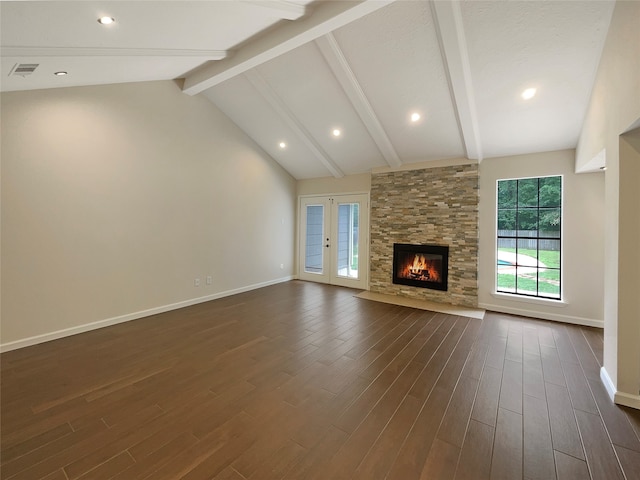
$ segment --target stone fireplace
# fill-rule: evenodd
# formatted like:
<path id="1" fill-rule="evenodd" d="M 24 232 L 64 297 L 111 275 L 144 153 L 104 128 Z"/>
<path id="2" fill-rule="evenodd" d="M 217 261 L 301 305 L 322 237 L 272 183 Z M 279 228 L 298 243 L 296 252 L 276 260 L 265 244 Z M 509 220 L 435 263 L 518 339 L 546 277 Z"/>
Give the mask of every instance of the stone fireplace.
<path id="1" fill-rule="evenodd" d="M 370 290 L 374 292 L 477 308 L 478 299 L 477 278 L 478 252 L 478 205 L 479 177 L 477 164 L 458 165 L 372 174 L 371 199 Z M 394 244 L 448 246 L 446 288 L 425 288 L 410 282 L 394 282 Z M 405 280 L 418 280 L 426 277 L 423 268 L 415 264 L 413 277 Z"/>
<path id="2" fill-rule="evenodd" d="M 407 285 L 418 287 L 446 291 L 448 283 L 448 246 L 404 244 L 394 243 L 393 248 L 393 261 L 392 282 L 396 284 Z"/>

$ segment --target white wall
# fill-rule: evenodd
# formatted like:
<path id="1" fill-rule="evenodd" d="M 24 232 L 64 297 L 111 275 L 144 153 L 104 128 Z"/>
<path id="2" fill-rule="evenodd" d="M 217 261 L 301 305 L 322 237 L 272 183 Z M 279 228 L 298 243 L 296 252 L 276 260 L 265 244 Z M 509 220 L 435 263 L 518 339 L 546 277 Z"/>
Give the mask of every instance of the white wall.
<path id="1" fill-rule="evenodd" d="M 640 278 L 637 273 L 630 277 L 620 270 L 620 266 L 627 261 L 628 254 L 619 247 L 636 242 L 633 250 L 637 249 L 638 239 L 622 239 L 618 236 L 623 234 L 620 226 L 634 219 L 624 217 L 640 210 L 640 191 L 637 186 L 637 179 L 631 186 L 622 184 L 624 172 L 620 159 L 620 135 L 637 126 L 640 117 L 640 2 L 618 0 L 616 4 L 598 69 L 590 103 L 578 144 L 575 165 L 578 172 L 597 162 L 593 159 L 606 158 L 607 170 L 605 176 L 606 189 L 605 292 L 604 370 L 603 377 L 611 395 L 616 397 L 617 402 L 640 408 L 640 398 L 638 390 L 640 381 L 640 367 L 634 360 L 630 365 L 627 350 L 630 346 L 626 340 L 632 339 L 631 348 L 637 349 L 640 342 L 640 319 L 634 314 L 635 308 L 630 302 L 637 301 L 637 294 L 640 290 Z M 622 283 L 635 294 L 632 299 L 620 297 L 618 286 Z M 631 206 L 626 212 L 619 209 L 622 202 Z"/>
<path id="2" fill-rule="evenodd" d="M 299 180 L 297 183 L 297 195 L 321 195 L 353 193 L 369 193 L 371 189 L 371 175 L 367 173 L 358 175 L 351 175 L 339 178 L 329 177 L 324 177 L 320 178 Z"/>
<path id="3" fill-rule="evenodd" d="M 620 177 L 620 189 L 619 216 L 621 220 L 619 226 L 619 254 L 618 311 L 619 315 L 618 360 L 618 381 L 617 390 L 637 395 L 640 384 L 640 282 L 638 278 L 640 271 L 640 195 L 638 191 L 638 182 L 640 178 L 640 128 L 633 132 L 620 137 L 620 155 L 619 159 Z"/>
<path id="4" fill-rule="evenodd" d="M 574 174 L 575 151 L 570 150 L 545 153 L 488 159 L 480 162 L 479 259 L 479 305 L 495 311 L 603 327 L 604 254 L 604 177 L 602 173 Z M 564 303 L 527 299 L 515 299 L 509 295 L 495 295 L 496 235 L 496 181 L 501 179 L 544 176 L 563 175 L 563 224 L 562 283 Z"/>
<path id="5" fill-rule="evenodd" d="M 8 349 L 171 308 L 286 279 L 293 274 L 296 198 L 295 181 L 206 98 L 183 95 L 175 83 L 170 81 L 6 93 L 1 96 L 2 132 L 2 298 L 1 343 Z M 213 276 L 213 285 L 206 285 L 206 275 Z M 201 278 L 201 287 L 194 287 L 194 278 Z"/>

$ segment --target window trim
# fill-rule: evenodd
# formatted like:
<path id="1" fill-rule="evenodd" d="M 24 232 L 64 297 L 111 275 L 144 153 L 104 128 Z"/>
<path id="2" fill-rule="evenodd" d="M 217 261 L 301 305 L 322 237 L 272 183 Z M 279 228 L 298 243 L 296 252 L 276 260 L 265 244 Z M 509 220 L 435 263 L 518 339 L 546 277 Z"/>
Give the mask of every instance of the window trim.
<path id="1" fill-rule="evenodd" d="M 492 295 L 498 298 L 500 297 L 532 303 L 548 304 L 561 306 L 567 304 L 564 293 L 565 289 L 564 282 L 565 277 L 564 270 L 564 239 L 565 183 L 563 174 L 548 174 L 544 175 L 502 178 L 496 179 L 494 210 L 495 215 L 494 234 L 494 286 Z M 518 181 L 521 180 L 550 178 L 553 177 L 560 177 L 561 190 L 560 205 L 560 229 L 559 233 L 560 251 L 559 268 L 560 285 L 559 297 L 540 296 L 539 294 L 528 294 L 516 292 L 500 291 L 498 287 L 498 242 L 500 238 L 514 238 L 516 241 L 516 250 L 518 237 L 498 237 L 498 230 L 499 210 L 498 206 L 499 196 L 498 192 L 499 182 L 514 180 Z M 539 240 L 547 237 L 531 237 Z M 539 198 L 538 203 L 537 210 L 541 209 L 540 208 Z M 515 209 L 518 210 L 518 205 L 516 201 Z"/>
<path id="2" fill-rule="evenodd" d="M 565 299 L 556 299 L 548 297 L 537 297 L 519 294 L 508 293 L 504 292 L 493 291 L 491 294 L 494 298 L 500 299 L 525 303 L 555 307 L 565 307 L 569 305 L 569 302 Z"/>

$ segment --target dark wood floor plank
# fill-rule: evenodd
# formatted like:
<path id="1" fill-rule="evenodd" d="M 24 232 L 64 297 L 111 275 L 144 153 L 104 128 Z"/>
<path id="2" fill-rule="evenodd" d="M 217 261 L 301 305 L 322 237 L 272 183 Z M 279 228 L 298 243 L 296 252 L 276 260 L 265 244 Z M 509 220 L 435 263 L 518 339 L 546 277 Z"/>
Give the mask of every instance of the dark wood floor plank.
<path id="1" fill-rule="evenodd" d="M 561 366 L 559 357 L 556 348 L 541 346 L 541 357 L 543 369 L 543 375 L 545 382 L 555 384 L 555 385 L 566 386 L 566 382 L 564 376 Z"/>
<path id="2" fill-rule="evenodd" d="M 10 448 L 2 449 L 0 456 L 2 465 L 30 452 L 40 447 L 72 433 L 73 431 L 72 427 L 67 422 L 41 434 L 33 437 Z"/>
<path id="3" fill-rule="evenodd" d="M 134 457 L 135 464 L 112 477 L 112 480 L 131 480 L 139 477 L 152 469 L 162 468 L 166 464 L 172 461 L 172 458 L 184 450 L 191 447 L 198 442 L 197 438 L 189 432 L 175 436 L 146 456 Z"/>
<path id="4" fill-rule="evenodd" d="M 523 468 L 524 477 L 531 480 L 551 480 L 555 478 L 555 466 L 548 412 L 546 400 L 524 395 L 523 405 L 523 434 L 524 438 L 523 447 L 523 455 L 524 457 Z"/>
<path id="5" fill-rule="evenodd" d="M 292 281 L 2 354 L 0 358 L 1 476 L 10 480 L 143 479 L 312 480 L 485 479 L 491 478 L 558 479 L 638 478 L 640 447 L 640 412 L 613 405 L 599 379 L 603 344 L 601 330 L 489 312 L 480 320 L 357 299 L 354 290 L 306 282 Z"/>
<path id="6" fill-rule="evenodd" d="M 422 370 L 422 365 L 418 363 L 412 363 L 413 359 L 434 336 L 434 331 L 430 326 L 428 320 L 427 323 L 419 322 L 408 338 L 402 342 L 403 348 L 397 351 L 389 349 L 389 357 L 379 356 L 361 375 L 366 378 L 371 378 L 371 369 L 378 373 L 370 386 L 349 408 L 336 422 L 336 426 L 348 432 L 352 432 L 384 396 L 389 397 L 387 390 L 393 388 L 392 393 L 396 401 L 394 408 L 399 404 L 406 392 L 413 384 Z M 403 381 L 394 383 L 400 377 Z M 440 336 L 435 336 L 437 342 Z"/>
<path id="7" fill-rule="evenodd" d="M 523 439 L 522 415 L 510 411 L 499 407 L 495 435 L 494 446 L 491 463 L 491 472 L 490 479 L 497 480 L 501 479 L 506 480 L 523 477 L 522 466 L 523 456 L 522 437 Z"/>
<path id="8" fill-rule="evenodd" d="M 471 419 L 456 471 L 455 480 L 484 480 L 489 479 L 490 474 L 495 428 Z"/>
<path id="9" fill-rule="evenodd" d="M 406 310 L 399 307 L 395 307 L 397 308 L 389 310 L 386 313 L 390 322 L 386 322 L 382 327 L 369 331 L 365 338 L 358 339 L 360 340 L 344 354 L 347 356 L 354 359 L 358 359 L 363 354 L 371 349 L 375 348 L 380 351 L 382 347 L 377 345 L 385 339 L 385 337 L 390 333 L 402 326 L 401 318 L 406 318 Z"/>
<path id="10" fill-rule="evenodd" d="M 283 478 L 296 479 L 311 479 L 315 478 L 320 479 L 326 478 L 326 467 L 331 459 L 344 443 L 348 437 L 347 433 L 335 427 L 330 425 L 324 437 L 311 449 L 303 457 L 300 461 L 289 466 L 283 473 Z"/>
<path id="11" fill-rule="evenodd" d="M 628 418 L 620 407 L 614 404 L 609 397 L 603 384 L 599 380 L 589 379 L 588 382 L 599 409 L 600 415 L 610 438 L 613 444 L 624 447 L 628 449 L 640 452 L 640 443 Z"/>
<path id="12" fill-rule="evenodd" d="M 597 406 L 586 378 L 579 364 L 561 362 L 564 373 L 566 379 L 567 387 L 574 408 L 587 412 L 595 414 L 599 413 Z"/>
<path id="13" fill-rule="evenodd" d="M 157 406 L 153 405 L 134 420 L 109 430 L 110 435 L 102 436 L 104 443 L 100 444 L 89 445 L 89 441 L 85 442 L 83 446 L 86 453 L 82 458 L 75 459 L 64 467 L 65 471 L 70 479 L 78 477 L 91 470 L 93 465 L 98 465 L 109 460 L 128 448 L 135 439 L 141 438 L 145 435 L 144 430 L 139 427 L 162 416 L 163 412 L 158 410 Z"/>
<path id="14" fill-rule="evenodd" d="M 81 480 L 107 480 L 136 463 L 135 462 L 132 457 L 125 451 L 124 451 L 109 459 L 95 468 L 78 477 Z"/>
<path id="15" fill-rule="evenodd" d="M 477 337 L 477 331 L 479 324 L 471 322 L 467 319 L 458 318 L 452 332 L 458 327 L 464 330 L 457 343 L 433 389 L 429 394 L 420 413 L 416 419 L 387 477 L 390 480 L 397 479 L 416 478 L 422 470 L 428 456 L 428 452 L 425 446 L 431 446 L 450 400 L 453 392 L 469 355 L 469 349 Z"/>
<path id="16" fill-rule="evenodd" d="M 521 363 L 523 358 L 523 326 L 514 321 L 510 326 L 508 335 L 505 356 L 505 360 Z"/>
<path id="17" fill-rule="evenodd" d="M 574 350 L 566 328 L 563 324 L 558 324 L 553 326 L 553 335 L 560 361 L 564 363 L 579 364 L 578 358 Z"/>
<path id="18" fill-rule="evenodd" d="M 623 471 L 627 480 L 640 480 L 640 453 L 620 446 L 614 445 L 614 449 L 616 453 Z"/>
<path id="19" fill-rule="evenodd" d="M 443 479 L 453 479 L 460 454 L 460 448 L 443 441 L 436 438 L 430 451 L 423 469 L 420 475 L 420 480 Z"/>
<path id="20" fill-rule="evenodd" d="M 335 408 L 337 395 L 320 388 L 319 388 L 302 403 L 298 408 L 307 415 L 305 422 L 291 433 L 290 440 L 298 444 L 308 450 L 315 447 L 319 441 L 321 441 L 331 425 L 331 420 L 336 411 L 340 411 Z"/>
<path id="21" fill-rule="evenodd" d="M 491 338 L 485 364 L 488 367 L 496 369 L 502 369 L 506 353 L 507 337 L 496 336 Z"/>
<path id="22" fill-rule="evenodd" d="M 574 326 L 565 326 L 566 330 L 573 346 L 585 375 L 589 379 L 600 379 L 600 371 L 602 364 L 598 362 L 591 348 L 587 342 L 582 332 L 582 329 Z"/>
<path id="23" fill-rule="evenodd" d="M 45 477 L 42 478 L 42 480 L 67 480 L 67 478 L 63 470 L 58 470 L 53 472 Z"/>
<path id="24" fill-rule="evenodd" d="M 624 478 L 613 447 L 609 441 L 608 437 L 601 419 L 599 416 L 576 410 L 576 418 L 584 444 L 586 460 L 591 476 L 592 480 L 615 480 Z"/>
<path id="25" fill-rule="evenodd" d="M 624 406 L 619 406 L 620 408 L 626 416 L 633 429 L 637 436 L 640 440 L 640 410 L 639 410 Z"/>
<path id="26" fill-rule="evenodd" d="M 229 465 L 211 480 L 247 480 L 243 476 L 236 471 Z"/>
<path id="27" fill-rule="evenodd" d="M 409 423 L 413 424 L 421 409 L 423 402 L 408 394 L 404 399 L 392 418 L 389 423 L 361 462 L 353 476 L 354 480 L 358 479 L 367 480 L 381 480 L 385 478 L 393 463 L 409 432 L 408 425 Z"/>
<path id="28" fill-rule="evenodd" d="M 385 335 L 380 340 L 373 344 L 366 343 L 363 348 L 358 348 L 354 347 L 356 351 L 350 350 L 346 355 L 356 359 L 364 352 L 372 351 L 377 353 L 378 356 L 382 354 L 394 345 L 401 336 L 416 323 L 417 319 L 406 312 L 402 312 L 399 318 L 404 317 L 401 321 L 395 324 L 390 330 L 383 332 Z"/>
<path id="29" fill-rule="evenodd" d="M 463 375 L 457 385 L 440 426 L 437 436 L 440 439 L 448 443 L 461 448 L 463 444 L 466 430 L 471 416 L 471 412 L 478 388 L 479 381 L 469 376 L 464 376 L 464 370 Z"/>
<path id="30" fill-rule="evenodd" d="M 432 361 L 426 367 L 420 361 L 416 361 L 418 354 L 413 357 L 411 363 L 399 378 L 398 387 L 394 392 L 385 392 L 380 401 L 345 444 L 340 452 L 333 460 L 328 475 L 333 476 L 340 475 L 351 476 L 358 466 L 364 459 L 378 436 L 394 413 L 406 393 L 416 396 L 415 387 L 418 382 L 417 377 L 427 368 L 432 372 L 440 372 L 446 364 L 449 369 L 462 368 L 463 363 L 453 361 L 447 364 L 447 359 L 454 357 L 450 350 L 459 343 L 460 338 L 468 324 L 468 320 L 459 318 L 452 322 L 454 326 L 443 328 L 447 333 L 446 339 L 440 343 L 440 336 L 432 335 L 427 339 L 423 338 L 424 348 L 419 344 L 412 351 L 422 352 L 427 345 L 433 345 L 429 348 L 437 349 L 441 353 L 431 356 Z M 463 346 L 455 357 L 463 355 L 465 359 L 469 352 Z M 426 397 L 431 389 L 418 389 Z M 468 335 L 473 338 L 475 329 L 470 329 Z M 417 468 L 422 469 L 422 463 Z M 451 346 L 447 347 L 448 342 Z"/>
<path id="31" fill-rule="evenodd" d="M 582 480 L 590 478 L 589 470 L 585 461 L 576 458 L 558 451 L 554 451 L 555 457 L 557 480 Z"/>
<path id="32" fill-rule="evenodd" d="M 104 433 L 109 430 L 102 420 L 98 420 L 68 435 L 35 449 L 2 465 L 2 474 L 8 478 L 23 473 L 25 478 L 36 478 L 62 468 L 79 456 L 79 452 L 83 452 L 83 446 L 88 440 L 91 444 Z"/>
<path id="33" fill-rule="evenodd" d="M 546 399 L 546 395 L 542 365 L 542 363 L 540 355 L 528 352 L 523 353 L 523 394 L 535 397 L 541 399 Z"/>
<path id="34" fill-rule="evenodd" d="M 499 407 L 509 410 L 522 415 L 523 375 L 523 368 L 522 363 L 509 360 L 505 360 L 504 365 L 499 400 Z"/>
<path id="35" fill-rule="evenodd" d="M 453 349 L 457 343 L 462 332 L 462 325 L 452 319 L 442 324 L 444 325 L 436 332 L 425 346 L 415 357 L 415 361 L 427 366 L 409 391 L 411 395 L 419 399 L 426 399 L 429 393 L 437 381 Z"/>
<path id="36" fill-rule="evenodd" d="M 66 423 L 70 423 L 76 418 L 73 412 L 77 412 L 81 413 L 91 410 L 86 401 L 82 398 L 78 398 L 61 407 L 57 412 L 45 412 L 35 415 L 31 409 L 14 408 L 7 406 L 3 409 L 2 416 L 2 439 L 0 447 L 4 450 L 28 441 Z M 92 421 L 95 420 L 95 411 L 92 411 Z M 16 380 L 19 381 L 34 381 L 31 379 L 26 380 Z M 1 400 L 4 402 L 4 392 Z M 3 392 L 8 389 L 7 388 L 3 388 Z"/>
<path id="37" fill-rule="evenodd" d="M 553 448 L 558 451 L 562 452 L 580 459 L 584 459 L 584 452 L 581 438 L 577 426 L 569 395 L 566 388 L 547 382 L 546 387 L 548 410 L 551 428 Z"/>
<path id="38" fill-rule="evenodd" d="M 242 412 L 226 422 L 217 429 L 201 439 L 196 443 L 173 457 L 173 461 L 162 466 L 154 466 L 148 475 L 142 478 L 167 480 L 177 478 L 192 479 L 211 478 L 219 473 L 228 466 L 240 455 L 249 448 L 259 435 L 253 428 L 259 428 L 249 416 Z"/>
<path id="39" fill-rule="evenodd" d="M 355 471 L 375 442 L 377 438 L 384 429 L 406 395 L 411 385 L 423 369 L 421 364 L 412 362 L 398 379 L 382 396 L 378 403 L 369 412 L 350 437 L 332 463 L 337 472 L 350 475 Z"/>
<path id="40" fill-rule="evenodd" d="M 553 332 L 549 325 L 539 325 L 537 329 L 538 331 L 538 338 L 540 346 L 545 346 L 553 348 L 556 348 L 555 339 L 553 335 Z"/>
<path id="41" fill-rule="evenodd" d="M 614 450 L 610 442 L 600 417 L 580 410 L 576 410 L 576 417 L 580 431 L 584 444 L 587 464 L 592 480 L 606 480 L 623 479 L 624 477 Z"/>
<path id="42" fill-rule="evenodd" d="M 292 441 L 288 441 L 273 454 L 268 455 L 266 458 L 262 459 L 249 477 L 241 476 L 250 480 L 260 480 L 281 478 L 283 472 L 287 470 L 290 466 L 295 464 L 307 454 L 307 449 Z M 238 470 L 234 470 L 239 474 Z"/>
<path id="43" fill-rule="evenodd" d="M 603 364 L 603 351 L 604 347 L 601 332 L 593 328 L 585 328 L 580 330 L 589 345 L 598 363 L 601 365 Z"/>
<path id="44" fill-rule="evenodd" d="M 285 456 L 294 453 L 294 458 L 305 450 L 297 443 L 298 449 L 294 447 L 295 442 L 289 441 L 290 437 L 306 423 L 306 412 L 298 408 L 292 408 L 288 405 L 284 404 L 279 407 L 282 413 L 265 422 L 263 418 L 257 420 L 261 422 L 261 435 L 232 462 L 233 468 L 246 478 L 250 478 L 260 467 L 268 464 L 275 452 L 280 452 L 279 456 L 283 456 L 282 450 L 288 448 L 295 448 L 296 452 L 290 451 Z"/>
<path id="45" fill-rule="evenodd" d="M 502 375 L 502 371 L 485 365 L 485 368 L 478 389 L 475 403 L 473 408 L 472 415 L 473 419 L 491 426 L 495 426 L 496 422 L 499 397 Z"/>
<path id="46" fill-rule="evenodd" d="M 473 344 L 469 358 L 463 370 L 463 375 L 479 381 L 481 377 L 484 367 L 489 346 L 488 343 L 480 341 L 480 337 L 484 331 L 489 329 L 486 325 L 486 320 L 483 320 L 479 331 L 478 340 Z"/>
<path id="47" fill-rule="evenodd" d="M 537 326 L 528 323 L 523 326 L 522 340 L 523 338 L 523 354 L 529 354 L 533 355 L 540 356 L 540 346 L 538 338 L 538 330 Z"/>

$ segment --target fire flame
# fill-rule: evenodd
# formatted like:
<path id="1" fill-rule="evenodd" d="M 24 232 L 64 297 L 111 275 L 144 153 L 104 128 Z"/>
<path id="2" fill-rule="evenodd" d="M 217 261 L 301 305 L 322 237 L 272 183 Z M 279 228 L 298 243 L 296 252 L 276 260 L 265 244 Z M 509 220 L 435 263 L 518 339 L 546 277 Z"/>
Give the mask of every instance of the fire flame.
<path id="1" fill-rule="evenodd" d="M 433 260 L 426 259 L 423 254 L 415 254 L 413 261 L 414 262 L 407 265 L 404 277 L 409 278 L 421 277 L 432 282 L 440 282 L 440 273 Z"/>

